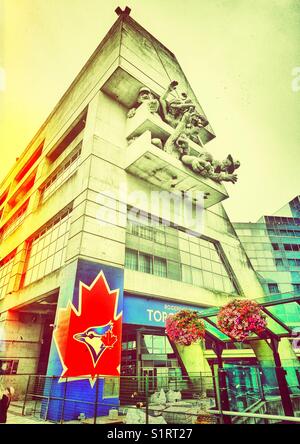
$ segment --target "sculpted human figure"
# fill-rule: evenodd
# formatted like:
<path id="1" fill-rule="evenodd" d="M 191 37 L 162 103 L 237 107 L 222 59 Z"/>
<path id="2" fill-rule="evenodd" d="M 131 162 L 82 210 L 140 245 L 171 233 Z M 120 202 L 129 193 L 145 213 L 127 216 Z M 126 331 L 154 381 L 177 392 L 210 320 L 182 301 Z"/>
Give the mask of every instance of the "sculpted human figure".
<path id="1" fill-rule="evenodd" d="M 225 172 L 231 174 L 237 169 L 240 167 L 240 163 L 237 159 L 235 162 L 230 154 L 229 154 L 225 160 L 221 161 L 214 161 L 214 170 L 216 173 Z"/>
<path id="2" fill-rule="evenodd" d="M 162 118 L 169 124 L 174 128 L 176 128 L 183 116 L 185 112 L 189 110 L 193 112 L 192 116 L 188 125 L 186 133 L 189 137 L 197 143 L 199 143 L 199 139 L 198 137 L 200 129 L 204 127 L 209 123 L 206 118 L 198 113 L 195 108 L 195 105 L 186 93 L 182 93 L 180 97 L 175 99 L 168 100 L 170 93 L 175 90 L 178 84 L 177 80 L 170 83 L 170 84 L 164 94 L 160 97 L 160 101 Z"/>
<path id="3" fill-rule="evenodd" d="M 200 143 L 201 145 L 201 139 L 200 141 L 199 135 L 201 128 L 206 127 L 209 123 L 205 116 L 201 115 L 196 111 L 195 111 L 191 113 L 190 121 L 186 126 L 186 133 L 189 137 L 193 141 L 198 144 Z"/>
<path id="4" fill-rule="evenodd" d="M 237 175 L 230 173 L 226 170 L 227 166 L 227 160 L 222 162 L 215 161 L 210 153 L 204 152 L 196 156 L 190 154 L 189 139 L 186 129 L 190 122 L 193 111 L 192 107 L 189 111 L 185 112 L 181 120 L 172 134 L 167 140 L 164 148 L 166 152 L 181 160 L 183 164 L 184 164 L 190 168 L 196 173 L 206 178 L 210 178 L 216 182 L 229 181 L 233 183 L 237 182 Z M 221 164 L 223 168 L 223 171 L 220 166 Z"/>
<path id="5" fill-rule="evenodd" d="M 160 98 L 161 109 L 162 113 L 162 118 L 169 124 L 174 128 L 176 128 L 182 117 L 185 112 L 192 107 L 194 109 L 195 107 L 191 100 L 187 97 L 186 93 L 182 93 L 181 98 L 175 99 L 174 98 L 170 101 L 167 100 L 171 92 L 175 90 L 178 84 L 178 81 L 172 81 L 164 93 Z"/>
<path id="6" fill-rule="evenodd" d="M 150 112 L 154 113 L 158 112 L 159 108 L 159 101 L 154 97 L 149 88 L 145 87 L 141 87 L 139 91 L 136 103 L 137 106 L 136 106 L 132 108 L 128 111 L 127 116 L 128 118 L 132 118 L 136 113 L 137 108 L 141 105 L 141 104 L 146 103 Z"/>

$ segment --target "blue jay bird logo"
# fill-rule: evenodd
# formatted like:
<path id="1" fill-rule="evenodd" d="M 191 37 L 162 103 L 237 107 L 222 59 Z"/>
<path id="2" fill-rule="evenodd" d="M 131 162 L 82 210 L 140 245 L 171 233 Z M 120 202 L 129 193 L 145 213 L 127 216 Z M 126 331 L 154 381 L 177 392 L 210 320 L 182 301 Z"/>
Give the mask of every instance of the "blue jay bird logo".
<path id="1" fill-rule="evenodd" d="M 86 345 L 91 355 L 95 367 L 103 352 L 108 348 L 112 348 L 117 340 L 117 338 L 112 331 L 113 327 L 113 323 L 111 321 L 104 325 L 99 326 L 95 326 L 87 328 L 84 332 L 78 333 L 73 336 L 74 339 Z"/>

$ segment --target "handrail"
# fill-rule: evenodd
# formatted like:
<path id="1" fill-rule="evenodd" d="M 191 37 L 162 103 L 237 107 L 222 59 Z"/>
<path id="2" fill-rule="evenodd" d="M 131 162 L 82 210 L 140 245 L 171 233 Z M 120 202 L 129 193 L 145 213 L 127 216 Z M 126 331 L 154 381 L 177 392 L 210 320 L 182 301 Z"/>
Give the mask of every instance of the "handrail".
<path id="1" fill-rule="evenodd" d="M 293 422 L 300 423 L 300 417 L 294 417 L 269 414 L 259 414 L 243 412 L 236 412 L 221 410 L 223 411 L 217 410 L 208 410 L 208 412 L 215 415 L 230 416 L 237 416 L 253 418 L 278 420 L 283 421 L 288 421 Z"/>

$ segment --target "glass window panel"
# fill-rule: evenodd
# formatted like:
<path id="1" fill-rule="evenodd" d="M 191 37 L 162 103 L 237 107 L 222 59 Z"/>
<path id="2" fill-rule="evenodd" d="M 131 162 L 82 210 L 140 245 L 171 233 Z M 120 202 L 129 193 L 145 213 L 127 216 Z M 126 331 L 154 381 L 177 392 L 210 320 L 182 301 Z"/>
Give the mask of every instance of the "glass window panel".
<path id="1" fill-rule="evenodd" d="M 233 285 L 231 281 L 228 277 L 223 277 L 224 292 L 225 291 L 227 293 L 236 293 L 235 287 Z"/>
<path id="2" fill-rule="evenodd" d="M 49 248 L 47 247 L 48 248 L 44 248 L 42 251 L 41 257 L 41 261 L 44 261 L 48 256 L 48 252 Z"/>
<path id="3" fill-rule="evenodd" d="M 213 288 L 213 274 L 209 272 L 205 271 L 203 271 L 203 275 L 204 287 Z"/>
<path id="4" fill-rule="evenodd" d="M 197 268 L 201 268 L 202 264 L 201 262 L 201 258 L 198 256 L 191 255 L 190 257 L 191 263 L 190 261 L 191 265 L 192 266 Z"/>
<path id="5" fill-rule="evenodd" d="M 299 325 L 300 323 L 300 305 L 296 302 L 287 302 L 289 303 L 280 304 L 266 307 L 269 312 L 274 315 L 281 321 L 289 326 L 293 325 Z"/>
<path id="6" fill-rule="evenodd" d="M 189 254 L 184 252 L 181 252 L 180 255 L 181 259 L 181 263 L 183 264 L 190 265 L 190 262 L 191 258 Z"/>
<path id="7" fill-rule="evenodd" d="M 279 289 L 277 283 L 270 283 L 266 284 L 268 285 L 269 292 L 272 294 L 277 293 L 279 293 Z"/>
<path id="8" fill-rule="evenodd" d="M 215 274 L 213 276 L 214 284 L 214 288 L 219 291 L 223 291 L 225 290 L 224 285 L 224 279 L 221 275 Z"/>
<path id="9" fill-rule="evenodd" d="M 167 260 L 167 275 L 169 279 L 180 280 L 181 280 L 181 268 L 179 263 L 177 262 Z"/>
<path id="10" fill-rule="evenodd" d="M 54 256 L 51 256 L 47 258 L 46 262 L 45 271 L 45 275 L 51 273 L 53 268 L 53 262 Z"/>
<path id="11" fill-rule="evenodd" d="M 40 237 L 38 242 L 37 249 L 37 253 L 40 252 L 43 247 L 44 241 L 44 237 Z"/>
<path id="12" fill-rule="evenodd" d="M 186 252 L 189 252 L 189 245 L 188 241 L 187 241 L 183 239 L 179 238 L 179 249 Z"/>
<path id="13" fill-rule="evenodd" d="M 56 240 L 58 236 L 58 232 L 59 228 L 58 229 L 57 225 L 55 229 L 53 229 L 51 238 L 51 242 L 57 241 Z"/>
<path id="14" fill-rule="evenodd" d="M 158 230 L 158 231 L 155 232 L 155 242 L 162 243 L 160 244 L 164 244 L 166 243 L 165 234 L 164 232 Z"/>
<path id="15" fill-rule="evenodd" d="M 202 259 L 202 266 L 203 270 L 210 271 L 212 270 L 212 265 L 210 260 L 203 258 Z"/>
<path id="16" fill-rule="evenodd" d="M 67 222 L 65 218 L 64 220 L 61 224 L 59 228 L 59 233 L 58 235 L 59 237 L 65 234 L 67 227 Z"/>
<path id="17" fill-rule="evenodd" d="M 149 255 L 143 253 L 139 253 L 138 263 L 139 265 L 139 271 L 147 273 L 151 273 L 153 272 L 152 257 Z"/>
<path id="18" fill-rule="evenodd" d="M 45 237 L 44 246 L 45 247 L 49 245 L 51 238 L 51 232 L 49 233 L 47 233 Z"/>
<path id="19" fill-rule="evenodd" d="M 221 264 L 214 262 L 211 263 L 213 273 L 220 274 L 222 274 L 222 268 Z"/>
<path id="20" fill-rule="evenodd" d="M 36 264 L 40 263 L 41 257 L 41 252 L 38 252 L 35 256 L 35 264 Z"/>
<path id="21" fill-rule="evenodd" d="M 61 250 L 64 246 L 64 237 L 60 237 L 57 239 L 56 246 L 56 251 Z"/>
<path id="22" fill-rule="evenodd" d="M 162 258 L 154 257 L 154 274 L 158 276 L 165 277 L 167 276 L 167 264 L 166 260 Z"/>
<path id="23" fill-rule="evenodd" d="M 182 265 L 181 267 L 182 271 L 182 281 L 188 283 L 192 284 L 192 274 L 191 269 L 190 267 L 183 264 Z"/>
<path id="24" fill-rule="evenodd" d="M 44 261 L 40 263 L 38 270 L 37 279 L 39 279 L 45 275 L 45 271 L 46 261 Z"/>
<path id="25" fill-rule="evenodd" d="M 202 258 L 210 259 L 210 250 L 207 248 L 201 247 L 201 249 L 200 254 Z"/>
<path id="26" fill-rule="evenodd" d="M 194 285 L 202 287 L 203 285 L 203 277 L 202 272 L 201 270 L 196 268 L 192 268 L 192 280 Z"/>
<path id="27" fill-rule="evenodd" d="M 48 254 L 50 256 L 54 254 L 55 252 L 55 245 L 56 243 L 54 242 L 52 243 L 51 243 L 49 247 Z"/>
<path id="28" fill-rule="evenodd" d="M 153 347 L 154 353 L 163 354 L 165 353 L 165 341 L 163 336 L 155 336 L 154 334 L 153 339 Z"/>
<path id="29" fill-rule="evenodd" d="M 270 330 L 274 333 L 277 334 L 286 334 L 287 332 L 288 331 L 284 328 L 269 316 L 267 315 L 266 314 L 267 328 Z"/>
<path id="30" fill-rule="evenodd" d="M 190 243 L 190 253 L 194 255 L 199 256 L 200 253 L 198 244 L 191 242 Z"/>
<path id="31" fill-rule="evenodd" d="M 38 267 L 39 266 L 34 266 L 36 267 L 33 267 L 32 271 L 31 282 L 35 281 L 37 279 Z"/>
<path id="32" fill-rule="evenodd" d="M 210 250 L 210 252 L 211 260 L 216 262 L 220 262 L 220 258 L 219 255 L 215 249 L 214 247 L 214 250 Z"/>
<path id="33" fill-rule="evenodd" d="M 125 267 L 130 269 L 137 270 L 138 268 L 138 255 L 137 251 L 126 249 L 125 263 Z"/>
<path id="34" fill-rule="evenodd" d="M 57 270 L 55 269 L 60 268 L 62 260 L 62 250 L 61 250 L 56 253 L 55 253 L 54 257 L 53 266 L 53 270 Z"/>
<path id="35" fill-rule="evenodd" d="M 153 339 L 152 335 L 142 335 L 142 344 L 141 344 L 143 349 L 147 351 L 149 352 L 147 353 L 152 353 L 153 346 L 152 345 L 152 339 Z"/>

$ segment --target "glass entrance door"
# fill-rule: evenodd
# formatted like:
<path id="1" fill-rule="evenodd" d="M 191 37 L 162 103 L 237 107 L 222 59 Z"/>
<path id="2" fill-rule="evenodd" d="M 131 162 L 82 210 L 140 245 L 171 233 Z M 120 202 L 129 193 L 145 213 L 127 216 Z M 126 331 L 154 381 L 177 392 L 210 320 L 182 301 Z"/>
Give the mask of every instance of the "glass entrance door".
<path id="1" fill-rule="evenodd" d="M 169 380 L 169 368 L 165 367 L 158 367 L 154 370 L 156 370 L 157 378 L 157 389 L 158 391 L 162 389 L 162 388 L 166 389 L 168 388 Z"/>
<path id="2" fill-rule="evenodd" d="M 155 391 L 156 385 L 156 379 L 155 370 L 157 369 L 151 368 L 142 368 L 142 376 L 140 385 L 141 387 L 141 389 L 144 393 L 146 390 L 146 383 L 148 380 L 148 388 L 149 392 L 151 392 Z"/>

